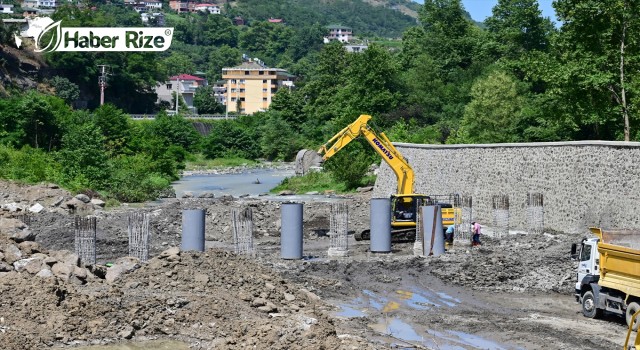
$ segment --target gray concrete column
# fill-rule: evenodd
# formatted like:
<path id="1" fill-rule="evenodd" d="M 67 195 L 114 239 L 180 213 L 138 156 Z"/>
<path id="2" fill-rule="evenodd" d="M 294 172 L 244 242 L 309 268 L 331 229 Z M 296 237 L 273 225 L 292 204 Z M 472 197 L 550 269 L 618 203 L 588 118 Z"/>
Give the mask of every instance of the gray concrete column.
<path id="1" fill-rule="evenodd" d="M 391 203 L 390 198 L 372 198 L 370 208 L 370 251 L 378 253 L 387 253 L 391 252 Z"/>
<path id="2" fill-rule="evenodd" d="M 186 251 L 193 250 L 203 252 L 205 248 L 205 210 L 199 209 L 190 210 L 186 209 L 183 212 L 183 222 L 182 237 L 181 250 Z"/>
<path id="3" fill-rule="evenodd" d="M 303 203 L 286 203 L 281 205 L 281 255 L 282 259 L 302 259 L 303 255 Z"/>
<path id="4" fill-rule="evenodd" d="M 442 223 L 441 206 L 424 206 L 419 209 L 422 210 L 422 216 L 423 248 L 423 254 L 426 256 L 430 255 L 437 256 L 443 254 L 445 250 L 444 233 Z"/>

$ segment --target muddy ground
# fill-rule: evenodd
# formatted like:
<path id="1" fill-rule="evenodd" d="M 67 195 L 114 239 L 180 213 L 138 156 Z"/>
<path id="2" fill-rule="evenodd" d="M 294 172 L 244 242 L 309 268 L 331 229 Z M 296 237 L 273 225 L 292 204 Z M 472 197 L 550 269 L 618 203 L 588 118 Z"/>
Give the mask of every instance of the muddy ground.
<path id="1" fill-rule="evenodd" d="M 93 212 L 97 219 L 97 264 L 116 263 L 114 267 L 69 268 L 70 255 L 58 250 L 74 250 L 74 214 L 56 204 L 61 196 L 70 200 L 70 194 L 44 185 L 38 189 L 2 184 L 0 204 L 18 200 L 27 207 L 40 202 L 46 209 L 28 216 L 29 230 L 36 234 L 35 242 L 18 243 L 0 234 L 0 343 L 3 349 L 35 349 L 158 339 L 184 341 L 195 349 L 299 349 L 382 349 L 391 347 L 441 349 L 621 349 L 627 329 L 623 321 L 613 316 L 601 321 L 583 318 L 572 294 L 575 281 L 575 263 L 569 259 L 570 245 L 583 237 L 558 233 L 539 235 L 512 234 L 499 240 L 486 236 L 482 248 L 472 248 L 460 240 L 441 257 L 415 257 L 412 243 L 394 243 L 390 254 L 369 253 L 369 242 L 357 242 L 350 236 L 349 257 L 328 259 L 329 202 L 343 201 L 349 204 L 350 230 L 357 231 L 368 227 L 368 194 L 339 197 L 316 197 L 304 204 L 304 260 L 281 260 L 279 246 L 279 207 L 284 199 L 175 199 Z M 178 253 L 181 228 L 182 209 L 206 209 L 206 253 Z M 248 206 L 253 209 L 256 257 L 243 257 L 234 255 L 229 209 Z M 131 212 L 146 212 L 150 219 L 150 260 L 145 263 L 123 258 L 128 254 L 127 220 Z M 20 212 L 3 211 L 1 216 L 25 219 Z M 123 274 L 113 277 L 117 268 Z"/>

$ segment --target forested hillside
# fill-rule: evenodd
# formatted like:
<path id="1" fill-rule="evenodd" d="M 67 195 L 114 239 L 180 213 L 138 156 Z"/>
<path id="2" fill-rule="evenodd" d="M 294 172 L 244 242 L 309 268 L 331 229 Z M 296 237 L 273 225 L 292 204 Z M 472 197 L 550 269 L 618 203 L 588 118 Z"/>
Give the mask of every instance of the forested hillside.
<path id="1" fill-rule="evenodd" d="M 348 53 L 341 43 L 323 44 L 324 24 L 290 15 L 301 12 L 312 18 L 325 2 L 292 2 L 242 1 L 228 4 L 229 9 L 221 15 L 167 13 L 167 25 L 175 28 L 174 45 L 163 53 L 51 53 L 45 57 L 54 76 L 42 82 L 41 93 L 5 87 L 12 100 L 0 103 L 0 143 L 6 146 L 1 176 L 19 176 L 8 174 L 9 164 L 24 164 L 26 159 L 46 159 L 42 163 L 55 168 L 34 173 L 30 180 L 50 178 L 53 174 L 75 188 L 118 189 L 112 176 L 140 159 L 153 168 L 137 169 L 142 174 L 154 174 L 149 189 L 173 177 L 184 158 L 199 152 L 210 158 L 235 157 L 291 160 L 300 148 L 316 148 L 361 114 L 372 114 L 375 125 L 393 141 L 423 143 L 493 143 L 598 139 L 609 140 L 640 140 L 638 110 L 640 56 L 640 4 L 610 0 L 555 0 L 554 5 L 561 24 L 557 29 L 548 19 L 543 18 L 535 0 L 501 0 L 481 28 L 470 20 L 459 0 L 427 0 L 419 10 L 419 22 L 404 29 L 399 47 L 372 40 L 368 49 L 360 54 Z M 187 134 L 178 117 L 159 118 L 163 125 L 141 127 L 122 118 L 117 131 L 92 115 L 154 112 L 165 107 L 155 105 L 154 84 L 174 74 L 205 71 L 211 81 L 220 77 L 221 69 L 241 62 L 242 53 L 262 59 L 270 66 L 284 68 L 297 75 L 296 89 L 278 91 L 269 110 L 234 120 L 216 122 L 209 137 Z M 138 14 L 115 4 L 95 4 L 95 10 L 64 6 L 54 16 L 68 26 L 139 26 Z M 334 169 L 364 169 L 377 159 L 367 145 L 355 142 L 326 165 Z M 114 69 L 105 100 L 118 108 L 97 111 L 97 64 L 108 64 Z M 89 101 L 89 111 L 73 111 L 69 104 L 80 95 Z M 96 157 L 80 156 L 90 151 L 77 149 L 84 144 L 103 145 Z M 235 26 L 231 19 L 239 14 L 248 17 L 248 25 Z M 96 164 L 108 164 L 114 171 L 95 172 Z M 267 17 L 284 17 L 287 24 L 266 22 Z M 64 163 L 65 157 L 77 157 L 72 170 Z M 370 25 L 394 30 L 379 19 Z M 345 2 L 360 10 L 362 1 Z M 127 137 L 116 136 L 119 129 L 125 130 Z"/>
<path id="2" fill-rule="evenodd" d="M 250 20 L 262 21 L 271 18 L 281 18 L 293 27 L 302 27 L 316 23 L 324 25 L 339 24 L 351 27 L 357 35 L 368 37 L 388 37 L 392 38 L 401 37 L 402 33 L 410 26 L 415 26 L 415 18 L 396 10 L 400 5 L 414 7 L 418 4 L 411 5 L 409 1 L 385 1 L 375 2 L 377 6 L 369 2 L 358 0 L 332 0 L 328 1 L 306 0 L 286 0 L 272 1 L 250 0 L 229 1 L 228 13 L 242 16 Z"/>

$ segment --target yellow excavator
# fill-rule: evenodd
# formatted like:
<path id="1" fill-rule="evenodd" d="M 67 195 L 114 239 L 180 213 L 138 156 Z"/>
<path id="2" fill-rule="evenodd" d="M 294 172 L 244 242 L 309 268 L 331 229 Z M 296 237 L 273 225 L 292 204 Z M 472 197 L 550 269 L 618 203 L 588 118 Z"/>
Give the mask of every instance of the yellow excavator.
<path id="1" fill-rule="evenodd" d="M 384 133 L 376 133 L 368 124 L 372 117 L 368 115 L 361 115 L 357 120 L 340 131 L 323 145 L 318 152 L 324 162 L 330 158 L 359 136 L 363 136 L 374 149 L 390 167 L 397 177 L 397 193 L 391 196 L 392 214 L 392 236 L 394 240 L 415 240 L 417 210 L 422 205 L 440 205 L 442 208 L 443 228 L 454 223 L 454 210 L 450 204 L 438 201 L 438 196 L 414 193 L 414 171 L 407 161 L 394 146 Z M 370 230 L 354 234 L 356 240 L 366 240 L 370 238 Z"/>

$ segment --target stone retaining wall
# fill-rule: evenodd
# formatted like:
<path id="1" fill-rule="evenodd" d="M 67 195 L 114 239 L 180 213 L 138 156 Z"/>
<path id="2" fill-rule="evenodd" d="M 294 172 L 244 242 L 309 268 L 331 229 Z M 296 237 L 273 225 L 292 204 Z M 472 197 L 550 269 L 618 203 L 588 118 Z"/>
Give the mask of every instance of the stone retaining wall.
<path id="1" fill-rule="evenodd" d="M 584 141 L 568 142 L 464 145 L 426 145 L 395 143 L 396 147 L 408 160 L 416 172 L 415 192 L 427 194 L 445 194 L 456 193 L 473 196 L 473 217 L 481 223 L 490 226 L 493 219 L 492 195 L 508 194 L 510 203 L 510 228 L 518 230 L 527 230 L 527 193 L 536 192 L 544 195 L 544 229 L 575 233 L 586 232 L 589 226 L 625 229 L 640 229 L 640 142 Z M 389 166 L 383 162 L 374 189 L 373 197 L 387 197 L 396 191 L 397 181 Z"/>

